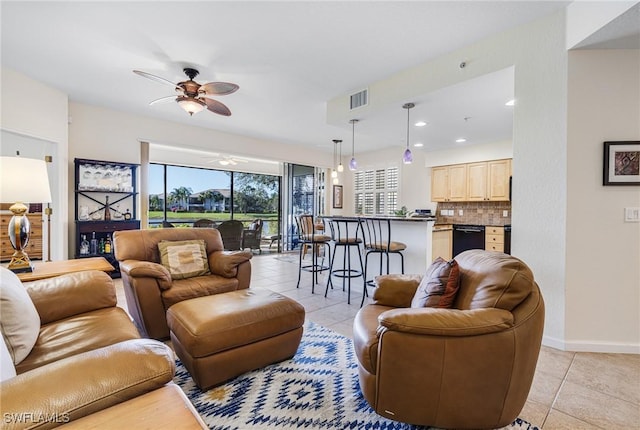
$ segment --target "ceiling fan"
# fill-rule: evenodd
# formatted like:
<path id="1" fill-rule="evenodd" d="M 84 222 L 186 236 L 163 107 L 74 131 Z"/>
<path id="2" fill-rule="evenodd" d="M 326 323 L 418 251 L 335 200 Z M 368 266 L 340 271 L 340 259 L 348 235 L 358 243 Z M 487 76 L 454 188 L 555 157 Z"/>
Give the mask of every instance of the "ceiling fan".
<path id="1" fill-rule="evenodd" d="M 241 163 L 248 163 L 248 160 L 241 158 L 228 155 L 221 155 L 220 157 L 216 157 L 209 159 L 208 163 L 217 163 L 223 166 L 235 166 Z"/>
<path id="2" fill-rule="evenodd" d="M 212 82 L 200 84 L 192 80 L 199 74 L 198 70 L 191 68 L 182 69 L 189 79 L 185 81 L 174 83 L 164 78 L 145 72 L 137 70 L 133 70 L 134 73 L 158 82 L 172 86 L 177 94 L 160 98 L 152 101 L 148 104 L 152 105 L 159 102 L 168 101 L 173 99 L 186 111 L 191 115 L 206 109 L 217 114 L 225 116 L 230 116 L 231 112 L 227 106 L 220 102 L 209 97 L 218 96 L 231 94 L 238 90 L 239 86 L 233 83 L 221 82 Z"/>

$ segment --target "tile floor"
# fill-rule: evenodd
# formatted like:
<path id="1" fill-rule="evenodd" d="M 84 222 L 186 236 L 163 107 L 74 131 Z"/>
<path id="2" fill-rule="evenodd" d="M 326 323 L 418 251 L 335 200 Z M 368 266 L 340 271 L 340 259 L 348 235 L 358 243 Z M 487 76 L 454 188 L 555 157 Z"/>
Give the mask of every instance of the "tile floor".
<path id="1" fill-rule="evenodd" d="M 563 429 L 608 429 L 640 429 L 640 355 L 567 352 L 543 346 L 529 397 L 520 417 L 546 430 Z M 311 274 L 303 272 L 300 288 L 296 288 L 297 276 L 297 254 L 255 255 L 252 261 L 252 288 L 268 288 L 295 299 L 305 306 L 307 319 L 334 330 L 346 336 L 352 337 L 352 321 L 359 309 L 362 289 L 354 287 L 351 296 L 351 304 L 347 305 L 347 293 L 337 286 L 324 297 L 326 276 L 321 274 L 319 283 L 315 285 L 315 294 L 311 294 Z M 120 281 L 117 300 L 126 307 Z"/>

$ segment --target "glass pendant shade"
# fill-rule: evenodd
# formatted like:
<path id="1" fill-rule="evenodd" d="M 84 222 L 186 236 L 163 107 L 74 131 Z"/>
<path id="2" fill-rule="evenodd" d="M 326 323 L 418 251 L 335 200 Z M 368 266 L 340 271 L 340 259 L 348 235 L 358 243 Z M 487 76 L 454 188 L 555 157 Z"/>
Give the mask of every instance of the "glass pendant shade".
<path id="1" fill-rule="evenodd" d="M 205 107 L 205 103 L 199 100 L 192 97 L 179 97 L 177 102 L 185 111 L 191 115 L 203 111 Z"/>
<path id="2" fill-rule="evenodd" d="M 402 107 L 407 110 L 407 129 L 406 144 L 406 148 L 403 154 L 403 164 L 411 164 L 413 160 L 412 154 L 409 148 L 409 141 L 410 119 L 410 109 L 416 105 L 413 103 L 405 103 Z"/>
<path id="3" fill-rule="evenodd" d="M 340 163 L 338 166 L 337 171 L 339 172 L 343 172 L 344 170 L 344 168 L 341 162 Z"/>
<path id="4" fill-rule="evenodd" d="M 403 163 L 406 164 L 411 164 L 413 160 L 413 157 L 411 152 L 409 148 L 408 148 L 404 151 L 403 158 Z"/>
<path id="5" fill-rule="evenodd" d="M 334 168 L 331 173 L 331 177 L 333 178 L 337 178 L 337 172 Z"/>
<path id="6" fill-rule="evenodd" d="M 335 177 L 334 179 L 333 177 L 332 183 L 335 185 L 339 184 L 339 181 L 337 177 Z"/>
<path id="7" fill-rule="evenodd" d="M 357 162 L 355 158 L 354 152 L 355 142 L 355 124 L 360 120 L 356 119 L 349 120 L 352 125 L 352 155 L 351 159 L 349 163 L 349 169 L 354 172 L 357 168 Z"/>

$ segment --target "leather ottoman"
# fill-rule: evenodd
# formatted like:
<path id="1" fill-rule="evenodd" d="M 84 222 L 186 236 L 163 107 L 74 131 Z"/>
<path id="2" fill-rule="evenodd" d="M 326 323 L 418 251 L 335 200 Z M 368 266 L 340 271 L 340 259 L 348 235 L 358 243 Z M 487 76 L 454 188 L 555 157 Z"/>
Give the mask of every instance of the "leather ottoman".
<path id="1" fill-rule="evenodd" d="M 305 316 L 304 307 L 294 300 L 269 290 L 253 289 L 245 289 L 225 293 L 191 299 L 174 304 L 167 310 L 167 321 L 175 352 L 188 370 L 199 388 L 205 390 L 242 374 L 292 357 L 297 350 L 302 336 Z"/>

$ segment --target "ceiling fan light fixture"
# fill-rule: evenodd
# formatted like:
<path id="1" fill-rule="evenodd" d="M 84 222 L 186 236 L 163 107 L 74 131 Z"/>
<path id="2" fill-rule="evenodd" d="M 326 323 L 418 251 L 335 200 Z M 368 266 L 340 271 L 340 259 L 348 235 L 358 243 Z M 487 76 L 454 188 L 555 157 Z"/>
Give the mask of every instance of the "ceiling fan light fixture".
<path id="1" fill-rule="evenodd" d="M 188 113 L 192 116 L 194 113 L 198 113 L 204 110 L 206 106 L 204 102 L 198 99 L 191 97 L 178 97 L 176 100 L 179 105 Z"/>

